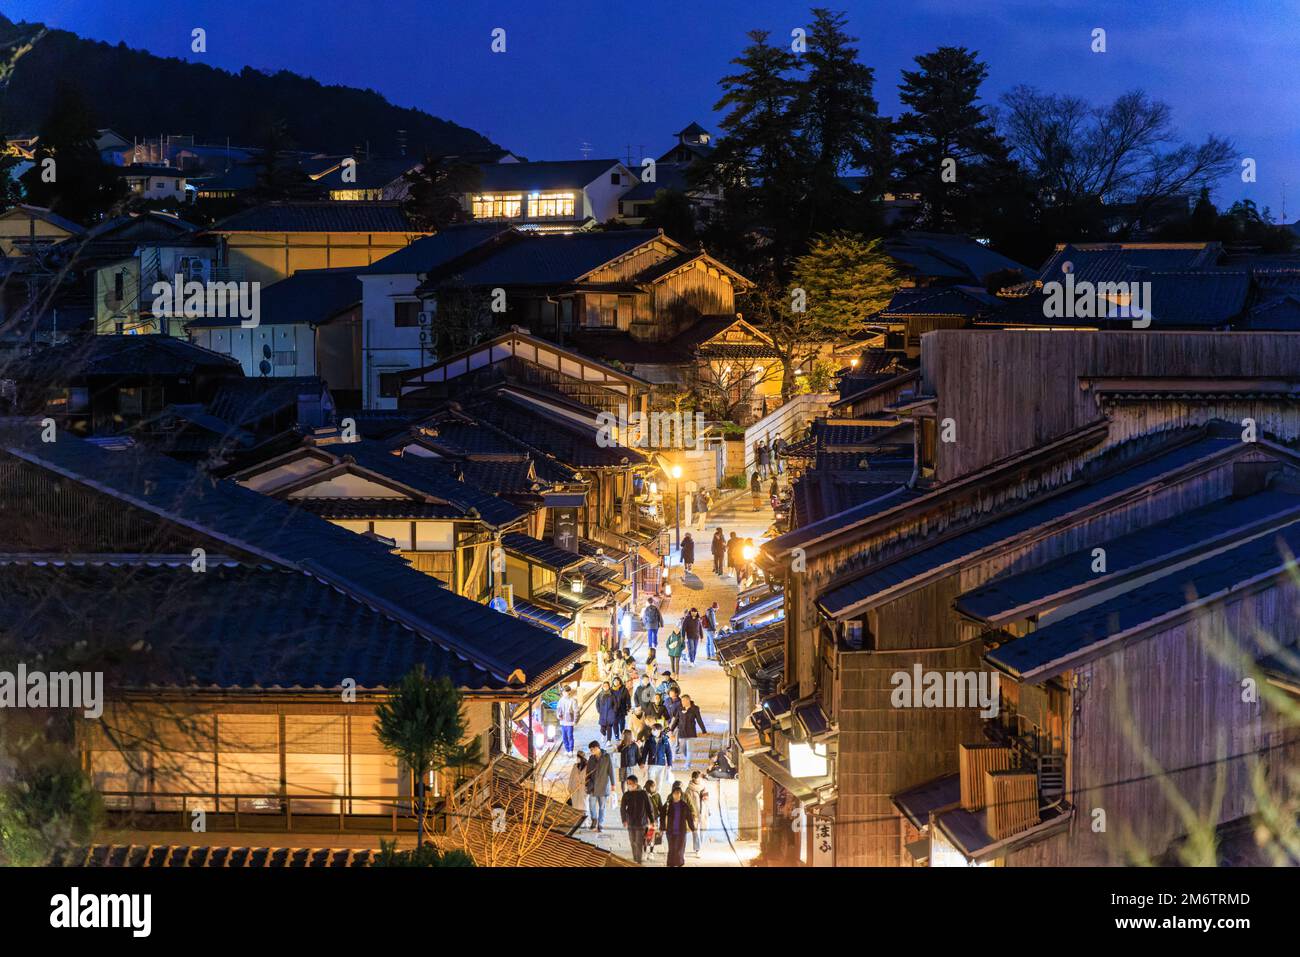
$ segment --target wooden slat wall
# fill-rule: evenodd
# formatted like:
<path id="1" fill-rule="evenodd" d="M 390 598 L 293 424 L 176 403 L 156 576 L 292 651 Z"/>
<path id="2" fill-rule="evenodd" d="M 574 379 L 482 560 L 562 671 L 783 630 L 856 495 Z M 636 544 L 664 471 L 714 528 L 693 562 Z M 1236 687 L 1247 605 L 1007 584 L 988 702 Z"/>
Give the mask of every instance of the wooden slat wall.
<path id="1" fill-rule="evenodd" d="M 1015 770 L 984 771 L 984 788 L 987 804 L 985 815 L 985 829 L 994 840 L 1004 839 L 1029 828 L 1039 823 L 1038 806 L 1037 777 L 1035 773 Z"/>
<path id="2" fill-rule="evenodd" d="M 1012 753 L 1009 748 L 989 743 L 959 744 L 958 751 L 962 808 L 972 811 L 985 807 L 992 799 L 986 785 L 986 775 L 1011 769 Z"/>
<path id="3" fill-rule="evenodd" d="M 958 441 L 939 445 L 936 477 L 944 482 L 1007 456 L 1047 442 L 1100 417 L 1095 395 L 1076 386 L 1080 376 L 1291 376 L 1300 365 L 1300 333 L 1046 332 L 995 332 L 983 330 L 941 330 L 926 337 L 921 361 L 925 390 L 938 395 L 937 417 L 955 419 Z M 1177 410 L 1162 412 L 1157 402 L 1143 415 L 1172 422 Z M 1295 436 L 1300 420 L 1276 421 L 1288 439 Z M 1053 370 L 1049 376 L 1033 370 Z"/>

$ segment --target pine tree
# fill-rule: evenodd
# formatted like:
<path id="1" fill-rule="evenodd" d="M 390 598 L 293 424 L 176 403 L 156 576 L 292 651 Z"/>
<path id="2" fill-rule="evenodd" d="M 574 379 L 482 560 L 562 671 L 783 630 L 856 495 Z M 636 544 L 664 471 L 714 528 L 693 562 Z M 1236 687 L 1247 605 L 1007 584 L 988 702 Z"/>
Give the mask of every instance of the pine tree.
<path id="1" fill-rule="evenodd" d="M 987 66 L 977 58 L 977 54 L 963 47 L 941 47 L 935 51 L 915 57 L 919 70 L 903 70 L 899 96 L 907 110 L 894 123 L 897 170 L 904 191 L 919 193 L 922 200 L 921 226 L 937 230 L 977 231 L 980 199 L 989 192 L 991 172 L 1006 154 L 987 111 L 979 103 L 979 88 L 987 76 Z"/>
<path id="2" fill-rule="evenodd" d="M 476 166 L 441 157 L 426 155 L 420 167 L 405 174 L 404 179 L 408 189 L 402 206 L 409 220 L 419 229 L 426 231 L 437 231 L 452 225 L 466 222 L 469 218 L 462 202 L 464 194 L 475 192 L 481 182 L 482 174 Z"/>
<path id="3" fill-rule="evenodd" d="M 446 676 L 433 679 L 426 675 L 423 666 L 418 666 L 405 676 L 390 700 L 377 708 L 376 734 L 381 743 L 409 769 L 415 779 L 417 799 L 417 847 L 423 845 L 427 780 L 429 773 L 478 762 L 478 741 L 462 744 L 467 728 L 467 719 L 462 709 L 462 695 Z"/>
<path id="4" fill-rule="evenodd" d="M 873 94 L 874 70 L 859 61 L 857 39 L 845 32 L 846 16 L 823 8 L 814 8 L 804 63 L 807 69 L 796 107 L 802 115 L 803 134 L 811 152 L 811 191 L 809 233 L 826 231 L 852 224 L 851 216 L 856 196 L 872 199 L 880 190 L 886 153 L 887 125 L 878 115 L 878 106 Z M 840 186 L 838 178 L 852 169 L 867 170 L 869 186 L 861 194 L 853 193 Z"/>
<path id="5" fill-rule="evenodd" d="M 34 166 L 21 177 L 28 203 L 46 207 L 74 221 L 87 224 L 95 222 L 122 201 L 126 195 L 125 181 L 116 174 L 114 168 L 102 163 L 94 144 L 97 134 L 96 126 L 84 99 L 76 88 L 66 85 L 57 92 L 53 107 L 40 130 Z"/>

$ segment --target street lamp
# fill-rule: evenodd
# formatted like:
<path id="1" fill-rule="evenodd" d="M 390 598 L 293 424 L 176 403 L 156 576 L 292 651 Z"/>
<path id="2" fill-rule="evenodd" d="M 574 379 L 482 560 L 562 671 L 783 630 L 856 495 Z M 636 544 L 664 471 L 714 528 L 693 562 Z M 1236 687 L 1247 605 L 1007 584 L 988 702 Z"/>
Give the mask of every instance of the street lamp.
<path id="1" fill-rule="evenodd" d="M 676 529 L 675 533 L 676 547 L 680 553 L 681 540 L 680 525 L 681 512 L 680 489 L 680 481 L 682 474 L 682 469 L 680 465 L 673 465 L 670 471 L 670 475 L 674 481 L 675 489 L 675 523 Z"/>

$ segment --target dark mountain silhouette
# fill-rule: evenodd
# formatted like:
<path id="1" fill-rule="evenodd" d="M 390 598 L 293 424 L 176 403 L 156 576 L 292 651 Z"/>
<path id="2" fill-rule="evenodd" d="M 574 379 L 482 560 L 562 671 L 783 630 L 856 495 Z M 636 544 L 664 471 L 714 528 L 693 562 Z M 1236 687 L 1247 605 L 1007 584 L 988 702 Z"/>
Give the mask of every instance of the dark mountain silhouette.
<path id="1" fill-rule="evenodd" d="M 205 65 L 85 39 L 64 30 L 43 30 L 40 24 L 16 23 L 0 15 L 0 129 L 9 134 L 40 130 L 62 82 L 76 87 L 90 106 L 96 126 L 111 128 L 126 137 L 156 137 L 161 134 L 193 134 L 197 142 L 257 146 L 273 121 L 282 120 L 289 138 L 300 148 L 340 155 L 368 145 L 375 156 L 395 156 L 404 129 L 407 155 L 465 152 L 490 148 L 495 145 L 475 131 L 418 110 L 394 106 L 375 91 L 326 84 L 286 71 L 269 74 L 246 67 L 237 74 Z M 7 72 L 6 65 L 34 37 L 38 37 Z"/>

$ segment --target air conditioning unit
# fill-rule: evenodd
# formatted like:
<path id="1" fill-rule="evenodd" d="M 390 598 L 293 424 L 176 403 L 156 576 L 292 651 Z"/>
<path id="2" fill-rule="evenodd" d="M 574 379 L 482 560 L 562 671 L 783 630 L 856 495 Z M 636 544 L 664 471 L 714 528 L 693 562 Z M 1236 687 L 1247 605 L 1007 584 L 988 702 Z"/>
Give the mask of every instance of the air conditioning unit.
<path id="1" fill-rule="evenodd" d="M 188 256 L 179 258 L 179 270 L 185 282 L 195 282 L 206 283 L 209 277 L 210 263 L 206 258 L 194 256 Z"/>

